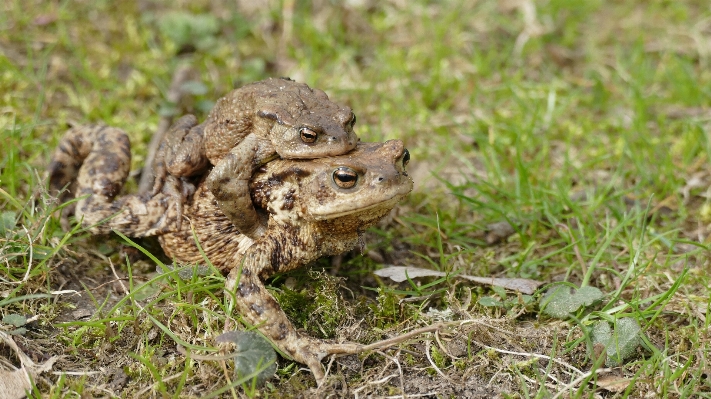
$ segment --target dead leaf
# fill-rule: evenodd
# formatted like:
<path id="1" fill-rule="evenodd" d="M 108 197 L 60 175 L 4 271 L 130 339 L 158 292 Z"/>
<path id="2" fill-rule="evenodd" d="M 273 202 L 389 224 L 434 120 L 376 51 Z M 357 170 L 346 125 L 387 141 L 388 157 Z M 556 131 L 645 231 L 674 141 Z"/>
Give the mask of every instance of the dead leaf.
<path id="1" fill-rule="evenodd" d="M 529 279 L 519 278 L 504 278 L 480 277 L 461 274 L 454 275 L 450 273 L 451 277 L 462 278 L 475 282 L 479 284 L 496 286 L 515 291 L 519 291 L 525 294 L 533 294 L 536 290 L 543 282 Z M 391 266 L 374 271 L 377 276 L 389 278 L 396 282 L 406 281 L 408 277 L 411 279 L 423 277 L 443 277 L 449 275 L 446 273 L 423 268 L 404 266 Z"/>
<path id="2" fill-rule="evenodd" d="M 56 22 L 58 18 L 57 15 L 53 14 L 44 14 L 37 16 L 33 21 L 34 24 L 38 26 L 45 26 L 50 24 Z"/>
<path id="3" fill-rule="evenodd" d="M 35 377 L 39 374 L 51 370 L 52 366 L 57 359 L 56 355 L 45 362 L 46 363 L 38 364 L 34 363 L 27 355 L 22 352 L 11 337 L 5 333 L 0 331 L 0 341 L 11 348 L 15 353 L 21 363 L 20 369 L 10 370 L 0 370 L 0 398 L 15 399 L 21 399 L 26 396 L 25 392 L 32 388 L 30 376 Z"/>
<path id="4" fill-rule="evenodd" d="M 487 229 L 485 238 L 487 245 L 492 245 L 505 240 L 510 236 L 515 233 L 515 229 L 510 223 L 506 221 L 501 222 L 493 223 L 487 225 Z"/>
<path id="5" fill-rule="evenodd" d="M 610 392 L 616 393 L 620 393 L 625 391 L 632 381 L 632 380 L 617 376 L 611 375 L 606 375 L 598 378 L 596 382 L 597 386 L 601 388 Z"/>
<path id="6" fill-rule="evenodd" d="M 0 370 L 0 397 L 10 399 L 20 399 L 26 397 L 26 391 L 32 388 L 31 382 L 27 372 L 24 367 L 13 371 L 4 370 Z"/>

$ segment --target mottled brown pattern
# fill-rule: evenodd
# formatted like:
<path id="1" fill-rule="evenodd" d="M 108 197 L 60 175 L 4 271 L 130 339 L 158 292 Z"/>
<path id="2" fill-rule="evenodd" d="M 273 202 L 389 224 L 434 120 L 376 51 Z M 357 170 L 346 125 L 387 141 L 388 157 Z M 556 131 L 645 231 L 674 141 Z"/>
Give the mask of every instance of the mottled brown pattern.
<path id="1" fill-rule="evenodd" d="M 114 230 L 134 236 L 147 236 L 159 234 L 176 229 L 178 217 L 175 205 L 171 196 L 162 193 L 152 196 L 129 195 L 113 200 L 120 191 L 128 175 L 130 164 L 130 143 L 126 134 L 121 129 L 105 126 L 95 125 L 72 128 L 64 134 L 53 155 L 49 168 L 50 191 L 58 195 L 65 186 L 70 188 L 62 192 L 60 199 L 65 201 L 74 196 L 85 197 L 76 202 L 75 217 L 94 234 L 104 234 Z"/>
<path id="2" fill-rule="evenodd" d="M 273 160 L 252 177 L 250 188 L 263 216 L 269 220 L 267 230 L 261 238 L 254 240 L 240 233 L 220 209 L 204 181 L 198 182 L 197 189 L 187 200 L 184 209 L 185 222 L 178 228 L 171 196 L 161 192 L 152 197 L 124 196 L 113 202 L 93 187 L 120 163 L 122 156 L 104 165 L 87 162 L 106 151 L 93 147 L 79 170 L 79 176 L 88 176 L 88 170 L 94 170 L 93 179 L 83 178 L 78 191 L 92 194 L 83 205 L 84 222 L 98 220 L 118 211 L 118 215 L 103 225 L 92 228 L 93 232 L 105 232 L 115 227 L 129 235 L 160 234 L 159 240 L 167 255 L 180 263 L 205 263 L 193 238 L 193 231 L 210 262 L 222 271 L 229 274 L 225 288 L 235 299 L 235 305 L 245 320 L 254 325 L 280 349 L 310 368 L 319 384 L 323 381 L 324 373 L 320 361 L 329 354 L 356 353 L 360 346 L 352 343 L 336 344 L 312 338 L 296 331 L 276 301 L 264 287 L 263 280 L 276 272 L 293 270 L 323 256 L 339 254 L 353 248 L 359 241 L 362 232 L 388 213 L 412 188 L 412 181 L 404 169 L 409 156 L 401 141 L 389 141 L 385 143 L 361 143 L 358 148 L 346 155 L 312 160 Z M 354 187 L 345 189 L 336 184 L 334 172 L 345 168 L 359 177 Z M 64 159 L 68 164 L 77 165 L 82 161 Z M 72 151 L 58 150 L 60 158 Z M 120 130 L 112 129 L 116 137 L 121 137 Z M 126 174 L 116 175 L 122 183 Z M 138 211 L 148 208 L 150 212 L 142 214 Z M 70 130 L 69 138 L 77 132 Z M 314 196 L 321 192 L 320 200 Z"/>
<path id="3" fill-rule="evenodd" d="M 181 196 L 180 179 L 166 180 L 168 174 L 180 178 L 201 174 L 210 162 L 214 166 L 206 183 L 218 200 L 218 206 L 241 232 L 253 239 L 262 235 L 266 229 L 265 221 L 258 216 L 249 196 L 248 181 L 254 171 L 262 165 L 278 156 L 285 159 L 307 159 L 340 155 L 352 150 L 356 145 L 358 140 L 353 130 L 355 116 L 350 108 L 333 103 L 323 91 L 283 78 L 256 82 L 232 91 L 218 101 L 205 122 L 200 125 L 192 114 L 181 118 L 169 131 L 157 154 L 154 165 L 156 180 L 153 191 L 154 195 L 161 191 L 164 183 L 172 185 L 169 190 L 162 190 L 177 196 Z"/>

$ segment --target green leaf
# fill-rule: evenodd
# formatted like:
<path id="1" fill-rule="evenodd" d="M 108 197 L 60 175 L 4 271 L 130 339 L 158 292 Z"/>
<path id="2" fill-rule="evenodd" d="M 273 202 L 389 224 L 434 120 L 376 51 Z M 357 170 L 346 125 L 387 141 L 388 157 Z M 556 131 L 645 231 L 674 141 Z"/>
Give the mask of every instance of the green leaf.
<path id="1" fill-rule="evenodd" d="M 15 227 L 16 223 L 16 216 L 15 212 L 9 211 L 4 212 L 0 213 L 0 236 L 5 236 L 6 232 L 11 230 Z"/>
<path id="2" fill-rule="evenodd" d="M 162 34 L 171 40 L 179 47 L 188 45 L 192 45 L 200 49 L 205 49 L 211 47 L 215 39 L 213 38 L 219 29 L 219 21 L 215 16 L 208 14 L 192 14 L 187 12 L 178 11 L 166 13 L 159 21 L 159 27 Z"/>
<path id="3" fill-rule="evenodd" d="M 520 298 L 518 297 L 511 298 L 504 301 L 504 304 L 507 308 L 519 305 L 526 305 L 530 304 L 533 300 L 533 296 L 529 295 L 521 295 Z"/>
<path id="4" fill-rule="evenodd" d="M 12 335 L 24 335 L 27 331 L 27 329 L 23 327 L 21 327 L 7 332 L 7 334 Z"/>
<path id="5" fill-rule="evenodd" d="M 252 331 L 231 331 L 218 336 L 216 342 L 232 342 L 236 347 L 234 360 L 235 362 L 235 375 L 237 379 L 252 374 L 261 369 L 255 377 L 258 386 L 263 385 L 269 378 L 273 376 L 276 370 L 276 353 L 269 342 L 263 336 L 256 332 Z"/>
<path id="6" fill-rule="evenodd" d="M 187 281 L 191 280 L 195 276 L 206 276 L 211 274 L 212 270 L 210 267 L 202 265 L 189 266 L 177 267 L 174 265 L 165 265 L 165 268 L 169 270 L 169 275 L 173 276 L 177 275 L 181 280 Z M 162 268 L 158 267 L 155 271 L 159 274 L 168 274 Z"/>
<path id="7" fill-rule="evenodd" d="M 27 322 L 27 318 L 21 315 L 15 314 L 10 314 L 3 317 L 2 322 L 5 324 L 9 324 L 18 327 L 24 326 Z"/>
<path id="8" fill-rule="evenodd" d="M 491 288 L 500 298 L 505 299 L 506 299 L 507 296 L 506 289 L 502 287 L 496 286 L 492 286 Z"/>
<path id="9" fill-rule="evenodd" d="M 594 287 L 587 286 L 577 289 L 562 285 L 557 285 L 548 290 L 542 299 L 541 304 L 543 313 L 555 318 L 564 319 L 568 318 L 571 313 L 575 313 L 582 307 L 589 307 L 601 300 L 604 296 L 603 292 Z"/>
<path id="10" fill-rule="evenodd" d="M 486 296 L 485 297 L 481 297 L 478 301 L 479 304 L 486 307 L 503 307 L 503 303 L 500 301 L 492 297 Z"/>
<path id="11" fill-rule="evenodd" d="M 195 95 L 205 95 L 208 91 L 208 87 L 203 83 L 199 81 L 191 80 L 187 81 L 181 85 L 181 88 L 184 92 Z"/>
<path id="12" fill-rule="evenodd" d="M 180 111 L 178 107 L 174 104 L 173 103 L 165 102 L 160 107 L 158 111 L 158 114 L 163 117 L 171 117 L 177 115 Z"/>
<path id="13" fill-rule="evenodd" d="M 149 282 L 143 283 L 135 287 L 132 291 L 133 299 L 140 302 L 157 296 L 163 289 L 164 285 L 156 281 Z"/>
<path id="14" fill-rule="evenodd" d="M 203 112 L 208 113 L 214 107 L 215 103 L 214 101 L 208 100 L 199 100 L 195 105 L 196 109 L 197 109 Z"/>
<path id="15" fill-rule="evenodd" d="M 607 356 L 606 361 L 606 366 L 611 367 L 621 365 L 623 361 L 631 356 L 642 341 L 642 334 L 640 325 L 634 318 L 621 318 L 616 322 L 613 330 L 608 322 L 602 320 L 594 324 L 592 331 L 592 339 L 593 345 L 599 343 L 605 346 Z"/>

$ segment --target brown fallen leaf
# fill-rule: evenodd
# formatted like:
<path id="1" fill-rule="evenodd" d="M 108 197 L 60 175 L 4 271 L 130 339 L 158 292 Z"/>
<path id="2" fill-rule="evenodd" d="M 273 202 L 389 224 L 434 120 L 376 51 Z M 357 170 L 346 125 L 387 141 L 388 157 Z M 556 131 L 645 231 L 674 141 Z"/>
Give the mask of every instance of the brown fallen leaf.
<path id="1" fill-rule="evenodd" d="M 453 277 L 466 279 L 480 284 L 496 286 L 511 290 L 519 291 L 525 294 L 533 294 L 540 285 L 545 284 L 539 281 L 521 278 L 504 278 L 482 277 L 459 274 L 454 275 L 450 273 Z M 396 282 L 406 281 L 408 277 L 411 279 L 423 277 L 442 277 L 447 276 L 447 273 L 422 268 L 406 266 L 390 266 L 385 268 L 377 270 L 373 273 L 381 277 L 386 277 Z"/>
<path id="2" fill-rule="evenodd" d="M 492 245 L 501 242 L 505 240 L 516 232 L 514 228 L 510 223 L 506 221 L 501 222 L 493 223 L 487 225 L 485 240 L 488 245 Z"/>
<path id="3" fill-rule="evenodd" d="M 617 393 L 624 392 L 632 381 L 629 379 L 613 375 L 607 374 L 609 375 L 602 376 L 597 379 L 596 384 L 599 387 L 610 392 Z"/>
<path id="4" fill-rule="evenodd" d="M 21 368 L 12 370 L 0 369 L 0 398 L 7 399 L 21 399 L 26 397 L 26 391 L 32 388 L 30 376 L 34 377 L 43 372 L 51 370 L 52 366 L 57 359 L 57 356 L 51 358 L 44 363 L 40 364 L 36 364 L 25 354 L 21 350 L 10 336 L 0 330 L 0 342 L 10 347 L 19 359 L 21 363 Z"/>

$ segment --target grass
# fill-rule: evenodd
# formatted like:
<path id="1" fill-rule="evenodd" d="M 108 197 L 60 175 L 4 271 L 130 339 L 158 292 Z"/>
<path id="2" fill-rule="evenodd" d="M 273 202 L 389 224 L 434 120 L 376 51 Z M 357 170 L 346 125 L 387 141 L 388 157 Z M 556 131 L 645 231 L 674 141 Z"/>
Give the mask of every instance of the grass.
<path id="1" fill-rule="evenodd" d="M 46 195 L 43 171 L 57 140 L 70 123 L 107 123 L 128 131 L 133 145 L 133 170 L 142 168 L 148 142 L 161 116 L 191 112 L 203 118 L 216 99 L 236 86 L 270 76 L 288 76 L 327 91 L 333 100 L 350 105 L 358 116 L 357 133 L 365 142 L 401 138 L 409 149 L 415 189 L 390 220 L 368 233 L 364 255 L 348 255 L 334 268 L 326 259 L 313 267 L 321 273 L 296 272 L 271 281 L 273 291 L 311 335 L 369 343 L 445 319 L 454 321 L 435 339 L 428 334 L 402 344 L 399 351 L 376 352 L 334 362 L 330 373 L 336 376 L 321 392 L 301 366 L 281 359 L 276 379 L 260 390 L 238 388 L 229 396 L 270 397 L 355 394 L 359 397 L 430 393 L 432 397 L 462 397 L 497 391 L 504 397 L 709 397 L 709 242 L 711 166 L 711 58 L 711 16 L 705 1 L 680 1 L 396 2 L 273 2 L 255 9 L 232 2 L 198 1 L 178 6 L 164 2 L 67 2 L 4 2 L 0 7 L 0 268 L 0 314 L 37 316 L 16 339 L 36 362 L 61 354 L 54 371 L 102 371 L 83 375 L 44 373 L 36 378 L 32 397 L 198 397 L 230 385 L 220 363 L 187 359 L 174 348 L 179 341 L 192 350 L 211 348 L 226 320 L 240 321 L 220 289 L 224 277 L 208 273 L 185 280 L 154 274 L 156 263 L 165 260 L 155 241 L 136 242 L 156 258 L 152 260 L 120 237 L 94 238 L 78 228 L 65 233 L 52 215 L 58 205 Z M 528 303 L 512 292 L 468 284 L 453 278 L 396 284 L 372 276 L 382 264 L 409 265 L 482 276 L 519 277 L 598 288 L 603 297 L 564 320 L 548 316 L 541 305 L 545 287 Z M 602 321 L 617 323 L 626 317 L 636 321 L 642 333 L 632 354 L 608 373 L 594 355 L 592 329 Z M 196 71 L 188 97 L 176 105 L 164 100 L 174 69 L 187 62 Z M 132 293 L 113 290 L 114 268 Z M 496 236 L 493 223 L 508 222 L 514 233 Z M 627 381 L 618 391 L 604 381 L 610 375 Z M 303 303 L 323 305 L 309 311 L 298 313 Z M 81 296 L 57 292 L 75 289 Z"/>

